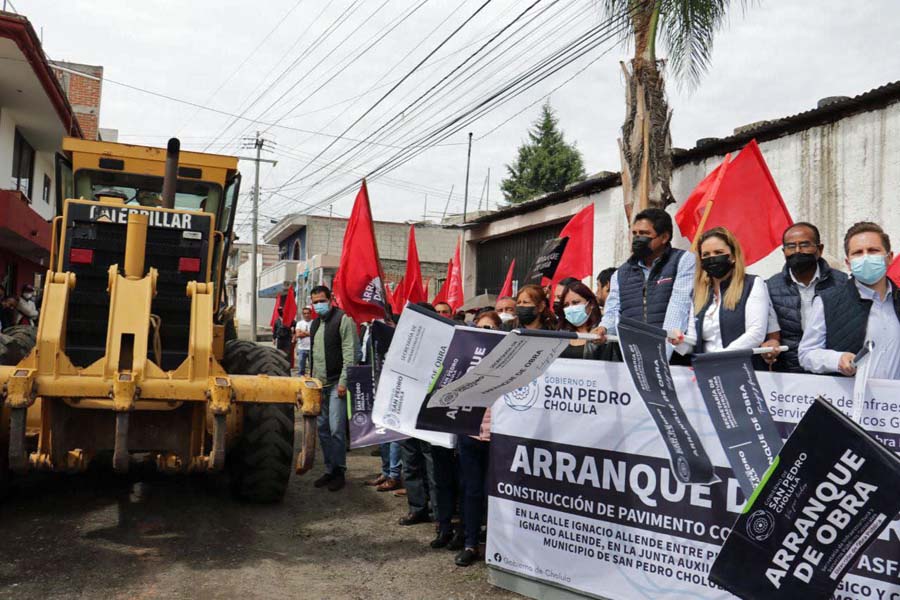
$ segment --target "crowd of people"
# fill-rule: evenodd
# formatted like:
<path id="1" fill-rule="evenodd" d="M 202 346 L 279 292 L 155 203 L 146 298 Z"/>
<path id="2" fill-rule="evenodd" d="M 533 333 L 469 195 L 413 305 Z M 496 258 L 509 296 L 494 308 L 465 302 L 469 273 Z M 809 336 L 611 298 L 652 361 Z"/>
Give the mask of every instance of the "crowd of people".
<path id="1" fill-rule="evenodd" d="M 900 379 L 900 293 L 886 275 L 893 258 L 889 236 L 875 222 L 853 224 L 844 237 L 844 264 L 850 275 L 826 261 L 819 231 L 813 223 L 797 222 L 782 234 L 783 270 L 767 279 L 748 274 L 740 242 L 726 228 L 716 227 L 702 234 L 692 251 L 672 247 L 673 223 L 667 212 L 649 208 L 634 216 L 630 258 L 617 268 L 606 268 L 596 276 L 594 291 L 578 279 L 562 279 L 551 288 L 529 283 L 518 289 L 514 297 L 504 297 L 466 319 L 474 327 L 509 331 L 515 328 L 571 331 L 589 335 L 572 340 L 561 356 L 570 359 L 621 361 L 618 345 L 609 340 L 623 316 L 666 330 L 672 364 L 689 365 L 693 354 L 770 346 L 771 351 L 759 359 L 758 368 L 786 372 L 855 375 L 854 357 L 868 341 L 873 342 L 871 377 Z M 486 513 L 486 477 L 490 434 L 489 408 L 478 436 L 460 436 L 453 451 L 412 438 L 383 445 L 377 450 L 382 462 L 381 474 L 366 483 L 381 491 L 406 496 L 407 514 L 398 520 L 401 527 L 434 522 L 435 535 L 430 548 L 454 550 L 456 565 L 467 566 L 479 559 Z M 325 472 L 313 485 L 335 492 L 345 486 L 347 435 L 347 366 L 360 361 L 360 340 L 356 324 L 337 307 L 327 286 L 311 290 L 312 312 L 306 307 L 294 329 L 298 369 L 320 379 L 325 386 L 318 432 L 325 460 Z M 447 319 L 461 319 L 448 303 L 419 304 Z"/>
<path id="2" fill-rule="evenodd" d="M 39 301 L 35 297 L 35 289 L 31 284 L 26 284 L 21 287 L 20 295 L 8 294 L 4 286 L 0 284 L 0 331 L 19 325 L 36 326 L 39 313 Z"/>

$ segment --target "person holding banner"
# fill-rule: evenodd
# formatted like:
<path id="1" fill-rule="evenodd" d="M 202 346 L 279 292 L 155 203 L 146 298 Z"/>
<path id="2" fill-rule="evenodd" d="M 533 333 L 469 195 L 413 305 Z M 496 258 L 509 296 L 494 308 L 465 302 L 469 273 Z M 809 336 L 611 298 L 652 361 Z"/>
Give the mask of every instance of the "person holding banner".
<path id="1" fill-rule="evenodd" d="M 632 256 L 620 266 L 610 281 L 610 287 L 601 324 L 591 332 L 600 336 L 599 342 L 604 344 L 606 334 L 615 334 L 620 315 L 668 330 L 685 331 L 688 327 L 691 314 L 691 303 L 695 265 L 695 261 L 690 253 L 672 247 L 673 225 L 671 216 L 662 209 L 650 208 L 640 212 L 635 216 L 631 230 L 632 236 Z"/>
<path id="2" fill-rule="evenodd" d="M 693 348 L 695 354 L 727 350 L 750 349 L 758 347 L 766 339 L 769 310 L 769 300 L 765 283 L 761 278 L 745 273 L 745 262 L 740 244 L 731 232 L 723 227 L 716 227 L 702 234 L 697 245 L 697 267 L 694 279 L 694 318 L 689 325 L 688 336 L 697 340 Z M 676 349 L 684 355 L 689 347 L 680 331 L 676 331 L 669 342 L 678 345 Z"/>
<path id="3" fill-rule="evenodd" d="M 813 302 L 807 325 L 799 346 L 799 360 L 802 367 L 811 373 L 837 373 L 852 377 L 856 372 L 855 356 L 869 341 L 874 342 L 869 377 L 884 379 L 900 379 L 900 293 L 886 276 L 887 267 L 893 260 L 889 237 L 879 225 L 869 222 L 859 222 L 850 227 L 844 236 L 845 260 L 853 276 L 844 284 L 822 292 Z"/>
<path id="4" fill-rule="evenodd" d="M 325 464 L 325 473 L 313 483 L 316 488 L 326 487 L 330 491 L 338 491 L 345 486 L 348 417 L 346 404 L 347 384 L 347 367 L 355 364 L 359 351 L 359 341 L 354 320 L 333 304 L 331 291 L 328 287 L 319 285 L 311 289 L 311 298 L 317 317 L 310 326 L 311 350 L 311 374 L 323 383 L 321 412 L 318 418 L 318 433 Z"/>
<path id="5" fill-rule="evenodd" d="M 554 319 L 549 309 L 550 305 L 545 290 L 536 284 L 530 284 L 520 288 L 516 296 L 516 313 L 519 325 L 526 329 L 532 329 L 555 330 Z"/>
<path id="6" fill-rule="evenodd" d="M 599 304 L 596 298 L 588 287 L 580 281 L 574 280 L 564 287 L 562 295 L 562 304 L 558 309 L 556 314 L 560 330 L 577 332 L 586 334 L 598 324 L 601 318 Z M 608 344 L 598 345 L 590 341 L 582 339 L 573 339 L 562 353 L 559 358 L 589 359 L 596 360 L 603 359 L 612 361 L 612 349 L 616 344 Z"/>
<path id="7" fill-rule="evenodd" d="M 766 280 L 771 306 L 769 320 L 770 338 L 762 346 L 773 348 L 771 352 L 763 355 L 763 360 L 776 371 L 800 373 L 804 372 L 799 361 L 798 347 L 810 315 L 814 298 L 824 290 L 843 285 L 847 282 L 847 275 L 830 267 L 822 257 L 823 249 L 818 228 L 809 222 L 799 222 L 787 227 L 782 236 L 782 245 L 785 262 L 784 270 Z M 783 344 L 789 348 L 782 354 L 778 349 Z"/>

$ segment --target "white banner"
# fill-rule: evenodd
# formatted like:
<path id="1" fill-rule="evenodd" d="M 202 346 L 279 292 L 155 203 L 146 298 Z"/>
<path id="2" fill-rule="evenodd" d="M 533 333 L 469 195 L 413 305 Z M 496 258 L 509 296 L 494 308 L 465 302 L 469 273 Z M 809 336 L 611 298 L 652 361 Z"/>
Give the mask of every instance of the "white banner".
<path id="1" fill-rule="evenodd" d="M 744 501 L 689 368 L 672 367 L 672 377 L 686 414 L 707 449 L 720 483 L 685 486 L 672 474 L 666 445 L 642 404 L 624 364 L 558 359 L 542 377 L 504 397 L 493 406 L 492 425 L 487 562 L 493 566 L 595 596 L 617 600 L 652 599 L 726 599 L 734 596 L 708 582 L 707 574 Z M 782 435 L 786 435 L 819 394 L 849 415 L 853 410 L 853 380 L 845 377 L 758 373 L 764 397 Z M 835 599 L 900 599 L 900 520 L 894 520 L 840 583 Z M 894 452 L 900 439 L 900 382 L 872 380 L 860 423 Z"/>
<path id="2" fill-rule="evenodd" d="M 459 379 L 439 390 L 429 399 L 428 407 L 489 407 L 502 395 L 528 384 L 544 373 L 569 344 L 574 335 L 570 333 L 521 330 L 513 330 L 476 366 Z"/>
<path id="3" fill-rule="evenodd" d="M 416 424 L 420 410 L 431 383 L 441 366 L 455 329 L 453 324 L 412 305 L 408 305 L 399 320 L 383 365 L 377 388 L 372 417 L 375 424 L 436 445 L 451 448 L 455 446 L 456 436 L 452 434 L 417 429 Z"/>

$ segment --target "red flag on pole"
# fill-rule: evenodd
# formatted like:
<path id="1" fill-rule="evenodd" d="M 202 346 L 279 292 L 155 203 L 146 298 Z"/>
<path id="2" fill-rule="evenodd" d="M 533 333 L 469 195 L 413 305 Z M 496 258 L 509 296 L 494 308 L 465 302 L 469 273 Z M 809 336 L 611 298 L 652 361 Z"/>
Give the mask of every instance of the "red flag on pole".
<path id="1" fill-rule="evenodd" d="M 297 307 L 295 294 L 293 286 L 289 287 L 283 306 L 283 323 L 287 326 L 296 319 L 297 311 Z"/>
<path id="2" fill-rule="evenodd" d="M 594 206 L 592 202 L 573 216 L 558 236 L 562 238 L 569 238 L 553 277 L 554 282 L 558 281 L 567 277 L 573 277 L 580 280 L 592 274 L 593 266 Z M 544 285 L 550 281 L 543 281 Z"/>
<path id="3" fill-rule="evenodd" d="M 458 240 L 454 256 L 450 263 L 450 269 L 448 275 L 448 283 L 446 301 L 455 313 L 464 303 L 462 279 L 461 254 L 461 239 Z"/>
<path id="4" fill-rule="evenodd" d="M 513 295 L 513 274 L 515 266 L 515 259 L 512 259 L 503 285 L 500 291 L 498 298 L 500 298 Z"/>
<path id="5" fill-rule="evenodd" d="M 414 303 L 426 301 L 426 296 L 423 292 L 423 286 L 421 272 L 421 268 L 416 245 L 415 236 L 415 229 L 412 224 L 409 230 L 407 259 L 405 277 L 405 301 Z"/>
<path id="6" fill-rule="evenodd" d="M 443 284 L 432 301 L 432 305 L 435 305 L 441 302 L 446 302 L 449 288 L 451 275 L 453 267 L 452 260 L 448 264 L 447 272 Z"/>
<path id="7" fill-rule="evenodd" d="M 898 255 L 893 261 L 889 267 L 887 273 L 888 278 L 897 286 L 900 286 L 900 255 Z"/>
<path id="8" fill-rule="evenodd" d="M 276 298 L 276 302 L 274 306 L 272 315 L 270 321 L 270 328 L 274 328 L 276 321 L 278 317 L 278 308 L 282 305 L 283 299 L 283 295 L 278 295 Z"/>
<path id="9" fill-rule="evenodd" d="M 683 236 L 693 240 L 697 235 L 719 225 L 727 228 L 739 239 L 748 265 L 759 261 L 781 245 L 783 232 L 793 222 L 756 142 L 752 140 L 741 151 L 735 159 L 727 160 L 710 174 L 699 184 L 676 214 L 675 219 Z"/>
<path id="10" fill-rule="evenodd" d="M 432 277 L 427 277 L 423 283 L 422 287 L 424 299 L 427 302 L 429 288 Z"/>
<path id="11" fill-rule="evenodd" d="M 363 180 L 345 231 L 339 268 L 334 281 L 334 293 L 338 305 L 358 323 L 385 317 L 384 278 L 378 255 L 371 210 L 365 180 Z"/>
<path id="12" fill-rule="evenodd" d="M 406 303 L 406 298 L 405 291 L 406 287 L 405 280 L 402 276 L 400 280 L 397 284 L 391 296 L 390 304 L 393 315 L 399 315 L 402 311 Z"/>

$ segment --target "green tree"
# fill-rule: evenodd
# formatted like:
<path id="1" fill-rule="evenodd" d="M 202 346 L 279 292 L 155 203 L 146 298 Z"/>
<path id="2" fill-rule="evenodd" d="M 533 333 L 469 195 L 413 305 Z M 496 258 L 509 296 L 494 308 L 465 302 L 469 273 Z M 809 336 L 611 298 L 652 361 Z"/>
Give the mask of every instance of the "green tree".
<path id="1" fill-rule="evenodd" d="M 558 127 L 558 119 L 547 101 L 542 107 L 541 115 L 528 132 L 529 141 L 519 146 L 517 158 L 514 164 L 506 166 L 509 176 L 500 183 L 506 201 L 510 203 L 519 203 L 541 194 L 562 190 L 570 183 L 583 179 L 585 175 L 581 154 L 573 144 L 567 144 L 561 131 Z"/>
<path id="2" fill-rule="evenodd" d="M 608 18 L 624 22 L 627 32 L 622 42 L 633 46 L 634 56 L 629 65 L 622 63 L 626 87 L 626 116 L 619 142 L 622 162 L 622 175 L 625 209 L 628 215 L 647 207 L 662 207 L 674 201 L 670 188 L 672 166 L 670 126 L 671 112 L 666 101 L 663 74 L 664 61 L 657 58 L 656 47 L 658 37 L 663 40 L 674 75 L 693 88 L 709 67 L 714 36 L 724 25 L 732 0 L 598 0 Z M 733 0 L 746 7 L 754 0 Z"/>

